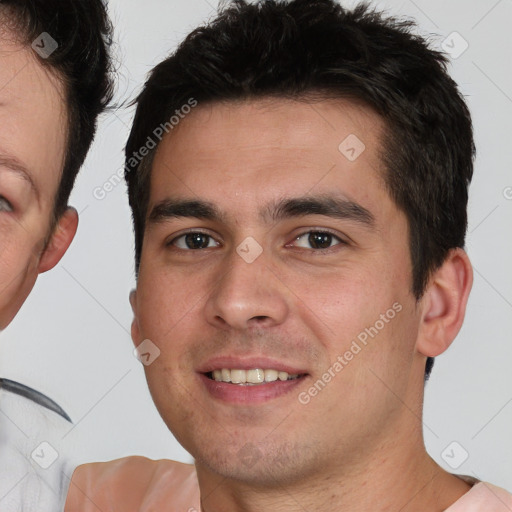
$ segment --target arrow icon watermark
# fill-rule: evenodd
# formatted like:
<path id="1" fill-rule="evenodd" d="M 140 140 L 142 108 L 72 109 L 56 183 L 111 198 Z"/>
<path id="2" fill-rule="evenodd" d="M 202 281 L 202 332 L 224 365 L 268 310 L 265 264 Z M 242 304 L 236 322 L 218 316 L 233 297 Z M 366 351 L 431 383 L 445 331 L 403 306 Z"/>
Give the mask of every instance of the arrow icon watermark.
<path id="1" fill-rule="evenodd" d="M 160 355 L 160 350 L 151 340 L 147 339 L 141 343 L 134 349 L 133 353 L 137 360 L 139 360 L 144 366 L 148 366 L 152 364 Z"/>
<path id="2" fill-rule="evenodd" d="M 349 161 L 353 162 L 365 151 L 366 147 L 364 143 L 354 134 L 350 134 L 339 144 L 338 149 L 342 155 L 344 155 Z"/>
<path id="3" fill-rule="evenodd" d="M 262 253 L 263 249 L 259 243 L 252 237 L 247 237 L 236 249 L 237 253 L 248 263 L 254 262 Z"/>
<path id="4" fill-rule="evenodd" d="M 52 55 L 54 51 L 58 48 L 58 44 L 47 32 L 43 32 L 33 41 L 31 47 L 41 58 L 46 59 Z"/>

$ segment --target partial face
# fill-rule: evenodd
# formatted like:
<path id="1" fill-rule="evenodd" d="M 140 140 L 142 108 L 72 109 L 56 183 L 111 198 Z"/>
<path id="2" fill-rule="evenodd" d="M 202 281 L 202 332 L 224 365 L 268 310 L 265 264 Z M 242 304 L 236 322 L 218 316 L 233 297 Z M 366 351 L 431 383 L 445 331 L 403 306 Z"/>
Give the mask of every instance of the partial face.
<path id="1" fill-rule="evenodd" d="M 136 345 L 149 338 L 161 353 L 146 369 L 150 390 L 160 413 L 176 437 L 195 458 L 199 474 L 212 471 L 242 481 L 271 485 L 288 482 L 376 456 L 373 448 L 418 420 L 397 398 L 419 403 L 423 366 L 415 351 L 420 312 L 412 294 L 407 222 L 384 189 L 378 139 L 383 126 L 378 116 L 362 107 L 343 101 L 303 102 L 262 100 L 244 103 L 198 105 L 160 145 L 153 166 L 149 212 L 136 295 L 131 298 L 136 316 L 132 332 Z M 417 397 L 410 396 L 412 379 Z M 152 354 L 152 344 L 143 345 Z"/>
<path id="2" fill-rule="evenodd" d="M 13 42 L 9 34 L 0 32 L 0 330 L 4 328 L 14 316 L 31 290 L 37 276 L 45 240 L 49 233 L 51 215 L 64 161 L 66 137 L 66 117 L 62 87 L 59 81 L 38 63 L 31 49 L 23 47 Z"/>

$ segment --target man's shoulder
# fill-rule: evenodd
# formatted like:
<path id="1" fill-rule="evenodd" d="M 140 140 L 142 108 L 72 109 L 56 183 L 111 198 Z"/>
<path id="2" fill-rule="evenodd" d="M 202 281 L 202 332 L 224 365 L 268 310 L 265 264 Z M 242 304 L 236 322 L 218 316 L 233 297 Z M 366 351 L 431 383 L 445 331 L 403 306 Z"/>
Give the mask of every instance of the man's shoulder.
<path id="1" fill-rule="evenodd" d="M 455 503 L 446 510 L 446 512 L 510 512 L 512 509 L 512 494 L 501 488 L 485 482 L 478 482 L 470 490 Z"/>
<path id="2" fill-rule="evenodd" d="M 65 510 L 69 512 L 94 510 L 99 506 L 106 512 L 111 510 L 138 511 L 157 509 L 159 505 L 168 504 L 167 500 L 172 499 L 173 506 L 178 510 L 199 509 L 199 489 L 194 465 L 167 460 L 152 460 L 138 455 L 110 461 L 91 463 L 79 466 L 75 471 L 72 478 Z"/>
<path id="3" fill-rule="evenodd" d="M 26 385 L 8 379 L 0 378 L 0 409 L 5 417 L 9 418 L 20 430 L 30 434 L 30 431 L 39 428 L 41 424 L 49 428 L 57 428 L 62 425 L 63 427 L 69 429 L 72 425 L 72 421 L 64 410 L 54 401 L 44 394 Z"/>
<path id="4" fill-rule="evenodd" d="M 66 475 L 71 472 L 72 466 L 61 449 L 62 439 L 72 426 L 69 418 L 59 406 L 45 395 L 25 385 L 6 379 L 0 379 L 0 486 L 1 510 L 61 510 L 69 481 Z"/>

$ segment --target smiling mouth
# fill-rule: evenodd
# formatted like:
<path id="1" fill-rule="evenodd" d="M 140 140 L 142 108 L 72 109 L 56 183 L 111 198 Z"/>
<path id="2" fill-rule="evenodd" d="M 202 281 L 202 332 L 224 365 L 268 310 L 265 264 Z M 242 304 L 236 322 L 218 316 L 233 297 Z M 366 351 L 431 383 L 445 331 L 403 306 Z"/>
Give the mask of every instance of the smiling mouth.
<path id="1" fill-rule="evenodd" d="M 242 369 L 228 369 L 224 368 L 205 373 L 206 377 L 217 382 L 229 383 L 244 386 L 253 386 L 262 385 L 278 381 L 284 382 L 285 381 L 296 380 L 307 375 L 305 374 L 289 374 L 286 372 L 273 369 L 258 369 L 260 368 L 246 370 Z"/>

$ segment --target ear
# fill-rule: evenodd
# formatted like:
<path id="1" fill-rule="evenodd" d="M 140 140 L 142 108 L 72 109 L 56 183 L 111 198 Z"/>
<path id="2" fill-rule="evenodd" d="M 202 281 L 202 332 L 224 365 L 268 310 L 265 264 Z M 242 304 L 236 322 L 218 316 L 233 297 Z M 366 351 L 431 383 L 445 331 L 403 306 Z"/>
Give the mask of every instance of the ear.
<path id="1" fill-rule="evenodd" d="M 131 335 L 133 343 L 137 347 L 140 342 L 140 331 L 138 322 L 137 307 L 137 293 L 136 288 L 130 292 L 129 298 L 131 307 L 134 315 L 131 326 Z"/>
<path id="2" fill-rule="evenodd" d="M 78 225 L 78 212 L 73 208 L 69 206 L 59 220 L 43 253 L 40 259 L 38 267 L 38 272 L 43 273 L 53 268 L 60 260 L 67 250 L 73 239 L 76 233 Z"/>
<path id="3" fill-rule="evenodd" d="M 451 250 L 443 264 L 432 275 L 424 295 L 421 300 L 423 308 L 417 345 L 417 350 L 423 355 L 429 357 L 436 357 L 448 349 L 461 328 L 464 317 L 469 294 L 473 283 L 473 272 L 471 264 L 467 255 L 463 249 L 458 248 Z"/>

